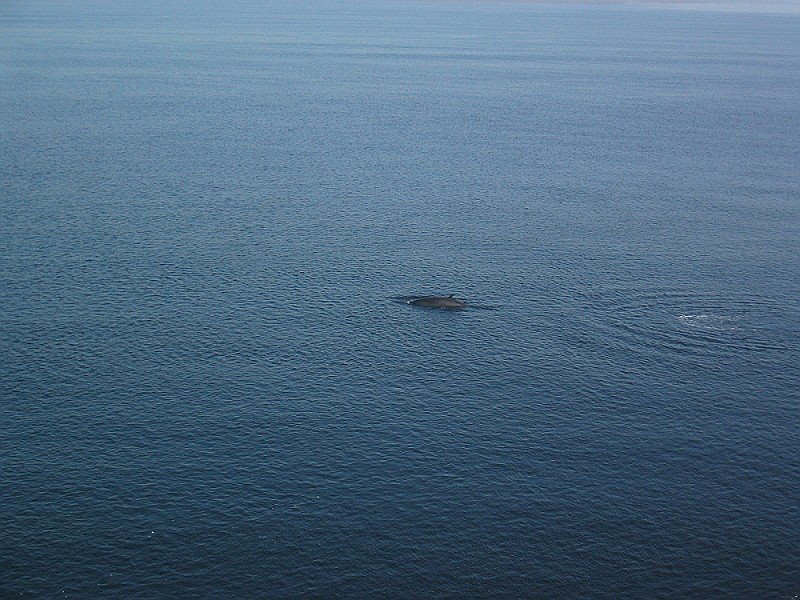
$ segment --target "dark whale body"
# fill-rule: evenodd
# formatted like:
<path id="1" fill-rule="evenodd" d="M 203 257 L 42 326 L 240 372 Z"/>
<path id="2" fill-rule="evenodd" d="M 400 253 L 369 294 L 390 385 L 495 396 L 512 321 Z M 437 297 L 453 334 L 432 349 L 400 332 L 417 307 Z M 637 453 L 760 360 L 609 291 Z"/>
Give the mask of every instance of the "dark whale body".
<path id="1" fill-rule="evenodd" d="M 410 305 L 429 308 L 466 309 L 467 303 L 457 299 L 452 295 L 446 297 L 442 296 L 431 296 L 418 298 L 408 301 Z"/>

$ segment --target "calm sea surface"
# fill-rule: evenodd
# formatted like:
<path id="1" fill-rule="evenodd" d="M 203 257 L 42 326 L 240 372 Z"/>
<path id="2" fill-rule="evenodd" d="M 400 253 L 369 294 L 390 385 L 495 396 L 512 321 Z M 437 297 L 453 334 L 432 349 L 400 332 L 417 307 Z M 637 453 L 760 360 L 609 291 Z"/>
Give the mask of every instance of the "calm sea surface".
<path id="1" fill-rule="evenodd" d="M 0 3 L 0 597 L 287 597 L 798 598 L 800 582 L 800 16 L 447 2 L 319 2 L 281 3 L 54 2 Z M 480 306 L 457 312 L 413 308 L 397 298 L 431 293 L 455 295 Z"/>

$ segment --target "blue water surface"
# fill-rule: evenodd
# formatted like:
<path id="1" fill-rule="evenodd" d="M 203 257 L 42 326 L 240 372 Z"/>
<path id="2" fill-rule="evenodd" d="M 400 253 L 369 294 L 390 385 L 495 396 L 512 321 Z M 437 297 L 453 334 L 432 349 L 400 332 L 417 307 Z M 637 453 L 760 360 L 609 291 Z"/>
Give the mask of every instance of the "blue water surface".
<path id="1" fill-rule="evenodd" d="M 416 2 L 120 2 L 39 0 L 0 3 L 0 597 L 286 597 L 797 598 L 800 583 L 800 16 L 508 3 Z M 451 294 L 490 309 L 424 310 L 396 300 L 404 295 Z"/>

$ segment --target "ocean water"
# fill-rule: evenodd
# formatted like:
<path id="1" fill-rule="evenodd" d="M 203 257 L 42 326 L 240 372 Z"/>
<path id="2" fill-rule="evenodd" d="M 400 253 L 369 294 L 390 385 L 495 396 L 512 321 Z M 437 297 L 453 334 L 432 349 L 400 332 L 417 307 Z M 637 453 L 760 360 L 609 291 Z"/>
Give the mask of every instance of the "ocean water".
<path id="1" fill-rule="evenodd" d="M 113 3 L 41 0 L 0 5 L 0 597 L 287 597 L 797 598 L 800 586 L 800 16 L 514 3 L 358 2 Z M 397 299 L 413 294 L 452 294 L 478 306 L 459 311 L 418 309 Z"/>

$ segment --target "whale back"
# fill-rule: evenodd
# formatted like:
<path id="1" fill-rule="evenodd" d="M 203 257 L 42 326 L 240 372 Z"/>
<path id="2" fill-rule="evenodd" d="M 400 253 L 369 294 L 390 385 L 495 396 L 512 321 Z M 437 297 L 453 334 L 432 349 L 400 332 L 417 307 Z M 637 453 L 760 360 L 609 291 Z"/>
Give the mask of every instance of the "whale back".
<path id="1" fill-rule="evenodd" d="M 434 308 L 440 308 L 461 309 L 466 307 L 466 302 L 456 299 L 452 294 L 446 297 L 444 296 L 432 296 L 417 298 L 408 303 L 415 306 Z"/>

